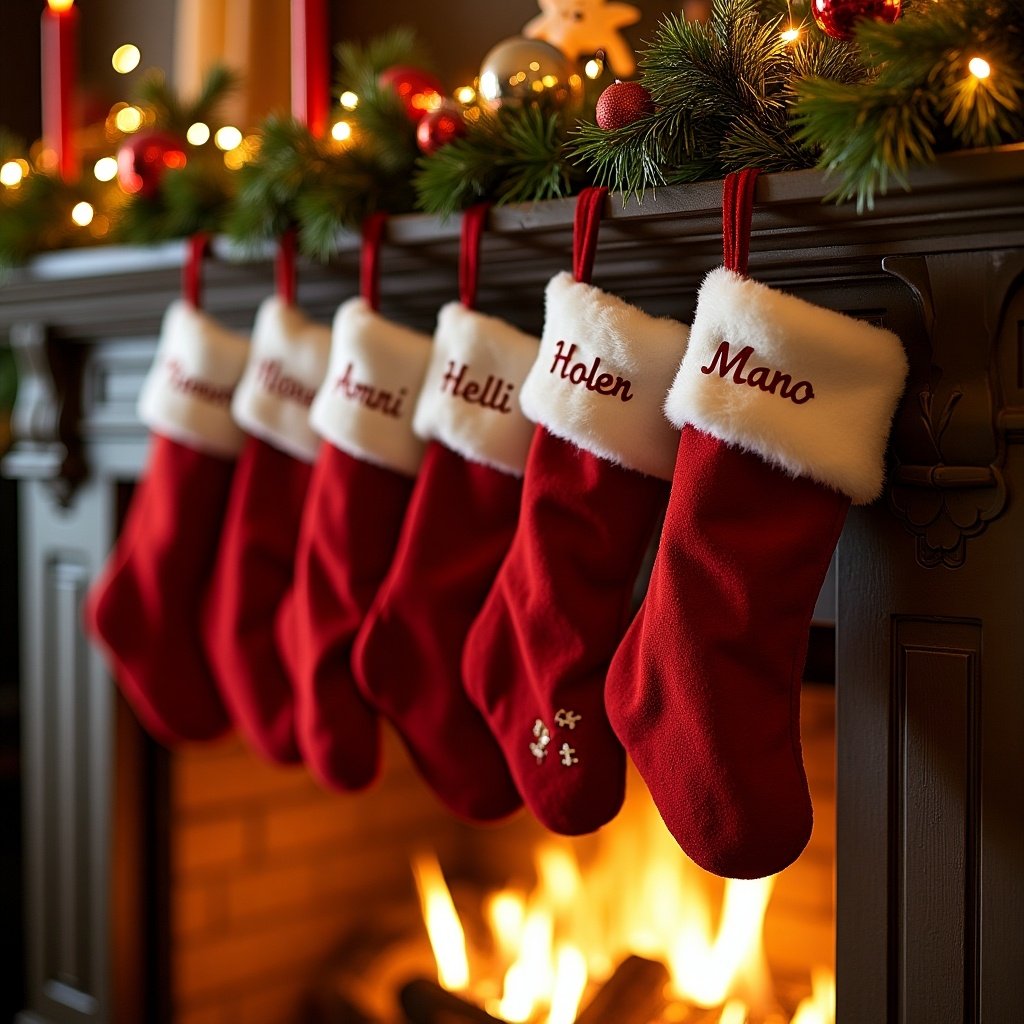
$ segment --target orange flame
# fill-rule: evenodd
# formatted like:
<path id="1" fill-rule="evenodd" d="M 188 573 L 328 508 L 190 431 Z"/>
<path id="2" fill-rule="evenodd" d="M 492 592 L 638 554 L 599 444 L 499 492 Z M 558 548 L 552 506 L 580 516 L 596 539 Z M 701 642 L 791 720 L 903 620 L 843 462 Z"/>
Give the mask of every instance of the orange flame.
<path id="1" fill-rule="evenodd" d="M 762 929 L 776 879 L 742 881 L 714 879 L 683 857 L 650 802 L 628 801 L 620 822 L 588 842 L 546 841 L 535 850 L 536 886 L 528 893 L 506 888 L 486 896 L 482 913 L 490 934 L 490 953 L 474 949 L 467 955 L 464 933 L 436 858 L 420 855 L 413 867 L 441 985 L 464 993 L 509 1024 L 573 1024 L 591 980 L 604 981 L 623 958 L 632 953 L 664 961 L 672 976 L 668 994 L 675 1000 L 661 1020 L 689 1020 L 687 1007 L 720 1008 L 717 1024 L 782 1024 L 764 951 Z M 815 968 L 812 993 L 799 1004 L 789 1024 L 834 1024 L 835 988 L 830 971 Z M 490 967 L 489 977 L 470 973 L 469 964 Z"/>

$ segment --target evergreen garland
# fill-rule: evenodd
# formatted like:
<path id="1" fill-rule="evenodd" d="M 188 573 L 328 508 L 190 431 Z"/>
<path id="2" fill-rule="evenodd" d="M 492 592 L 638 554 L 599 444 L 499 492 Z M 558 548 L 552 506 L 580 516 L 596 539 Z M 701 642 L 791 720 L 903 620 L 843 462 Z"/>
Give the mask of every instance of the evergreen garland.
<path id="1" fill-rule="evenodd" d="M 871 205 L 875 193 L 884 193 L 891 178 L 904 185 L 909 166 L 932 161 L 937 153 L 967 147 L 1002 144 L 1024 139 L 1024 0 L 945 0 L 912 6 L 893 26 L 864 21 L 857 26 L 856 41 L 871 70 L 870 78 L 856 87 L 823 76 L 801 82 L 793 116 L 800 142 L 821 151 L 819 165 L 841 178 L 833 194 L 839 200 L 857 199 L 858 210 Z M 990 77 L 978 77 L 970 72 L 969 62 L 980 56 L 992 67 Z"/>
<path id="2" fill-rule="evenodd" d="M 393 91 L 379 87 L 379 74 L 390 66 L 408 64 L 423 66 L 423 56 L 412 32 L 404 27 L 363 46 L 350 43 L 337 47 L 341 67 L 337 92 L 353 91 L 359 99 L 356 109 L 336 113 L 352 128 L 349 141 L 315 138 L 306 126 L 289 117 L 270 117 L 261 128 L 258 157 L 239 171 L 238 197 L 228 226 L 233 237 L 251 247 L 276 238 L 290 227 L 298 227 L 301 250 L 324 261 L 336 250 L 339 228 L 356 228 L 369 213 L 382 209 L 393 213 L 412 211 L 415 199 L 410 180 L 418 154 L 413 126 Z"/>
<path id="3" fill-rule="evenodd" d="M 639 199 L 648 188 L 715 177 L 746 167 L 777 171 L 814 166 L 818 150 L 799 136 L 789 120 L 789 110 L 799 84 L 810 76 L 848 83 L 862 82 L 867 75 L 853 44 L 835 40 L 802 26 L 798 42 L 787 41 L 782 34 L 788 23 L 787 6 L 761 0 L 714 0 L 708 22 L 688 21 L 681 15 L 666 15 L 648 49 L 639 55 L 640 81 L 651 94 L 656 110 L 621 128 L 606 132 L 595 124 L 582 125 L 574 146 L 575 157 L 583 162 L 598 183 Z"/>
<path id="4" fill-rule="evenodd" d="M 223 230 L 234 192 L 233 176 L 224 165 L 223 156 L 211 140 L 200 146 L 190 146 L 186 166 L 164 170 L 157 193 L 151 197 L 137 194 L 126 199 L 118 215 L 115 236 L 120 242 L 145 243 L 188 236 L 200 232 L 215 233 Z M 161 72 L 152 72 L 143 79 L 138 92 L 139 102 L 153 112 L 155 129 L 184 140 L 188 128 L 195 123 L 216 123 L 217 109 L 224 98 L 237 84 L 237 76 L 225 67 L 218 65 L 209 69 L 196 100 L 187 104 L 168 86 Z"/>

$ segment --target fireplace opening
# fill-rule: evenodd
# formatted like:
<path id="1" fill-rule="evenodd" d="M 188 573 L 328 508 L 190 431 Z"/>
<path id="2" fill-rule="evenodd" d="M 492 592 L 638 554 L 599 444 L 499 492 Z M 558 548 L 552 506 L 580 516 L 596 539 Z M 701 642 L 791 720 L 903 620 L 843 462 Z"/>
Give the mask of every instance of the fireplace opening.
<path id="1" fill-rule="evenodd" d="M 497 827 L 469 827 L 451 818 L 421 784 L 398 742 L 388 736 L 383 776 L 369 792 L 344 797 L 320 792 L 303 771 L 261 765 L 235 740 L 175 753 L 168 758 L 170 851 L 168 999 L 172 1024 L 294 1024 L 443 1024 L 496 1021 L 519 1024 L 834 1024 L 834 688 L 806 684 L 802 696 L 802 738 L 815 812 L 813 837 L 798 862 L 771 879 L 739 882 L 717 879 L 692 864 L 670 838 L 637 774 L 631 772 L 625 806 L 615 821 L 593 835 L 570 840 L 547 833 L 524 812 Z"/>

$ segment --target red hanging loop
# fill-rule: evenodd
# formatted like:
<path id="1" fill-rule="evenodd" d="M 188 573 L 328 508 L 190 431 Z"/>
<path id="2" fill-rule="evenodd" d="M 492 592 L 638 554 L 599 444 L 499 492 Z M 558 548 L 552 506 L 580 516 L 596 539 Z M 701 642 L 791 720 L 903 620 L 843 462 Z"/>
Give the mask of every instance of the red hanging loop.
<path id="1" fill-rule="evenodd" d="M 581 191 L 577 199 L 574 220 L 573 245 L 573 275 L 577 281 L 589 283 L 591 279 L 597 244 L 599 228 L 608 191 L 607 187 L 587 187 Z"/>
<path id="2" fill-rule="evenodd" d="M 479 276 L 481 238 L 491 206 L 491 202 L 482 202 L 469 208 L 463 213 L 461 235 L 459 270 L 459 294 L 462 305 L 468 309 L 475 309 Z"/>
<path id="3" fill-rule="evenodd" d="M 387 214 L 380 211 L 367 216 L 362 228 L 362 240 L 360 282 L 360 294 L 374 312 L 379 309 L 380 291 L 380 250 Z"/>
<path id="4" fill-rule="evenodd" d="M 761 172 L 755 167 L 728 174 L 723 183 L 723 217 L 722 222 L 724 267 L 746 277 L 748 268 L 751 234 L 752 215 L 757 178 Z"/>
<path id="5" fill-rule="evenodd" d="M 276 294 L 289 306 L 294 305 L 296 297 L 296 232 L 293 228 L 283 233 L 279 239 L 275 263 Z"/>
<path id="6" fill-rule="evenodd" d="M 210 235 L 200 232 L 190 237 L 187 242 L 186 256 L 183 271 L 182 289 L 185 300 L 196 309 L 200 308 L 202 295 L 202 264 L 210 245 Z"/>

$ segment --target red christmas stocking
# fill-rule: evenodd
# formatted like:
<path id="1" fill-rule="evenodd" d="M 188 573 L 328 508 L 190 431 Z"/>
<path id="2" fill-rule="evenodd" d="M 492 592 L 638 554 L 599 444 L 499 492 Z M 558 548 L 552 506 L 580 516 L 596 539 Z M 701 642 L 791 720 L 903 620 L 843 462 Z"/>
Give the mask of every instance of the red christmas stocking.
<path id="1" fill-rule="evenodd" d="M 896 335 L 771 289 L 721 267 L 702 284 L 688 348 L 666 403 L 667 416 L 681 429 L 669 505 L 647 596 L 612 664 L 607 687 L 607 707 L 612 724 L 644 778 L 667 825 L 685 852 L 705 869 L 727 877 L 758 878 L 782 870 L 799 855 L 811 833 L 812 810 L 802 763 L 799 730 L 799 688 L 812 610 L 850 503 L 870 502 L 881 492 L 886 436 L 908 367 Z"/>
<path id="2" fill-rule="evenodd" d="M 452 811 L 469 820 L 486 821 L 505 817 L 522 804 L 501 749 L 462 685 L 461 660 L 466 634 L 482 605 L 511 542 L 519 510 L 521 478 L 533 429 L 518 407 L 519 390 L 536 355 L 538 341 L 499 320 L 451 302 L 439 314 L 430 367 L 417 404 L 414 425 L 417 435 L 430 439 L 392 565 L 357 639 L 352 662 L 358 683 L 369 701 L 396 726 L 426 782 Z"/>
<path id="3" fill-rule="evenodd" d="M 137 488 L 114 553 L 90 591 L 85 608 L 85 627 L 106 653 L 120 687 L 148 731 L 162 743 L 211 739 L 231 726 L 201 645 L 199 606 L 215 556 L 237 454 L 245 438 L 230 416 L 231 395 L 244 367 L 249 345 L 244 337 L 222 329 L 188 301 L 174 302 L 165 316 L 156 359 L 140 394 L 139 417 L 152 432 L 147 471 Z"/>
<path id="4" fill-rule="evenodd" d="M 334 321 L 329 371 L 311 409 L 311 422 L 324 440 L 315 465 L 296 555 L 295 585 L 277 623 L 279 642 L 291 668 L 296 691 L 298 740 L 308 769 L 327 787 L 345 790 L 363 789 L 376 777 L 379 759 L 379 728 L 376 715 L 357 691 L 350 669 L 351 648 L 357 631 L 390 564 L 424 447 L 411 428 L 413 408 L 430 355 L 430 337 L 385 320 L 361 297 L 342 305 Z"/>
<path id="5" fill-rule="evenodd" d="M 614 817 L 624 797 L 625 756 L 608 723 L 602 700 L 607 666 L 628 623 L 633 585 L 666 496 L 675 439 L 660 410 L 688 331 L 676 321 L 655 318 L 586 283 L 605 189 L 586 190 L 578 201 L 575 246 L 576 280 L 563 272 L 547 286 L 545 323 L 540 349 L 520 397 L 524 413 L 538 424 L 527 459 L 519 521 L 510 549 L 465 645 L 463 668 L 467 689 L 501 744 L 518 789 L 537 818 L 553 831 L 569 835 L 593 831 Z"/>
<path id="6" fill-rule="evenodd" d="M 274 622 L 282 600 L 291 585 L 298 532 L 313 461 L 320 441 L 308 425 L 309 406 L 325 374 L 330 340 L 329 328 L 310 322 L 300 311 L 276 296 L 265 301 L 257 314 L 248 364 L 231 407 L 235 420 L 250 434 L 240 457 L 229 502 L 219 555 L 205 604 L 203 637 L 225 701 L 237 725 L 251 746 L 268 760 L 287 764 L 300 758 L 295 738 L 292 688 L 274 640 Z"/>

